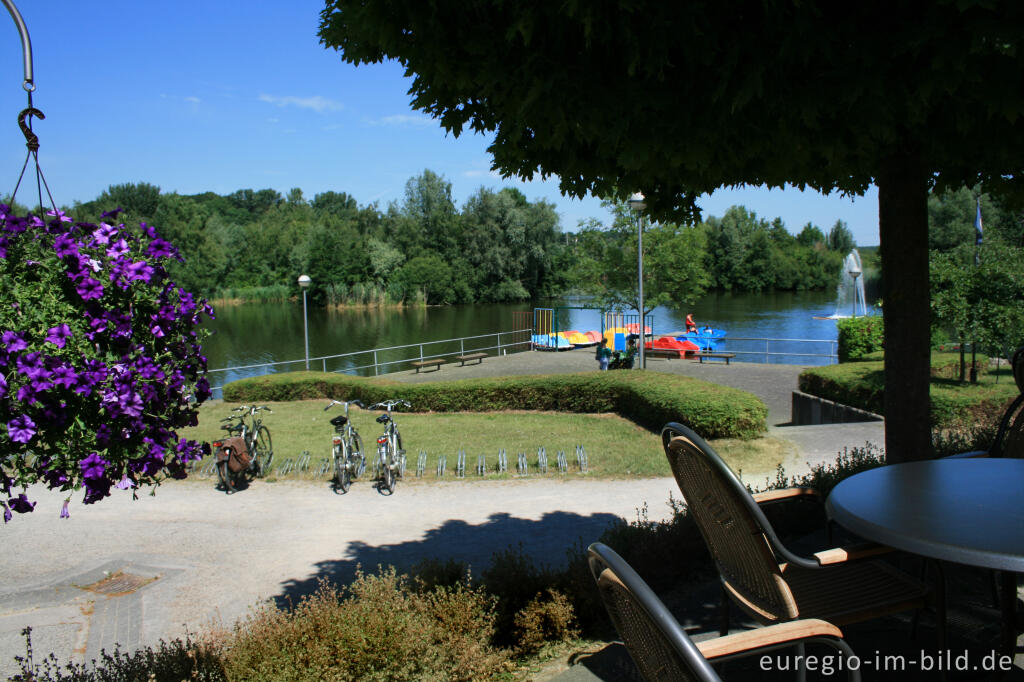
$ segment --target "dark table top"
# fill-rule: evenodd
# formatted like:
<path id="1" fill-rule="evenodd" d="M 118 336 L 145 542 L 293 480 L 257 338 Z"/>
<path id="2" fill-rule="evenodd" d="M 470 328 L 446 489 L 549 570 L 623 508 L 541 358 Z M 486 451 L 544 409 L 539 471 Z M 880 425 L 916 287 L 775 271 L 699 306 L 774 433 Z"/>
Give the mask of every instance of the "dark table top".
<path id="1" fill-rule="evenodd" d="M 827 498 L 826 509 L 830 517 L 845 528 L 866 539 L 919 555 L 964 564 L 1024 573 L 1024 460 L 978 458 L 924 461 L 890 465 L 857 474 L 838 484 Z"/>

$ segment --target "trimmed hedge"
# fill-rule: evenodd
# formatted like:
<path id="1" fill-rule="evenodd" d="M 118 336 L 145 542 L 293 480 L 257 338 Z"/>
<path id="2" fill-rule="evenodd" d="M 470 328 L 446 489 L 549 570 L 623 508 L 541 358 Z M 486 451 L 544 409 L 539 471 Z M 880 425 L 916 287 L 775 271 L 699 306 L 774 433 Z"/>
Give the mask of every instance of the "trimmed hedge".
<path id="1" fill-rule="evenodd" d="M 883 335 L 884 331 L 883 318 L 879 316 L 864 316 L 857 318 L 849 318 L 837 320 L 838 342 L 838 354 L 840 363 L 862 360 L 869 353 L 880 351 L 883 347 Z"/>
<path id="2" fill-rule="evenodd" d="M 759 398 L 747 392 L 687 377 L 641 372 L 618 372 L 520 376 L 409 384 L 386 379 L 317 372 L 294 372 L 243 379 L 223 387 L 224 401 L 236 402 L 286 401 L 325 398 L 344 400 L 360 400 L 366 404 L 392 399 L 406 399 L 416 412 L 482 412 L 506 410 L 525 410 L 600 413 L 614 412 L 646 428 L 657 431 L 667 422 L 676 421 L 689 426 L 707 438 L 757 438 L 766 430 L 767 408 Z"/>
<path id="3" fill-rule="evenodd" d="M 933 352 L 931 356 L 932 379 L 930 387 L 931 409 L 931 427 L 941 429 L 969 427 L 996 422 L 1002 415 L 1007 405 L 1019 392 L 1011 379 L 997 384 L 987 381 L 977 384 L 961 384 L 957 379 L 959 368 L 959 353 Z M 851 363 L 810 368 L 802 372 L 798 381 L 799 391 L 883 415 L 884 378 L 883 362 L 880 358 Z M 987 358 L 979 358 L 979 366 L 987 367 Z"/>

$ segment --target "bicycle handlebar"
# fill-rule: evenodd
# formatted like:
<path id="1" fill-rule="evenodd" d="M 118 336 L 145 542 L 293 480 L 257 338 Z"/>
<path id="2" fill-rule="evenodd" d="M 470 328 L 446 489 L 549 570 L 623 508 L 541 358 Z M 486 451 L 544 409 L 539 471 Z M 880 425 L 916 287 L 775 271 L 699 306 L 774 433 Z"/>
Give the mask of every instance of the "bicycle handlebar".
<path id="1" fill-rule="evenodd" d="M 344 405 L 347 409 L 349 405 L 356 405 L 360 407 L 365 409 L 364 405 L 360 400 L 344 401 L 333 400 L 323 410 L 326 411 L 331 407 L 336 404 L 340 405 Z"/>
<path id="2" fill-rule="evenodd" d="M 400 405 L 406 407 L 411 408 L 411 403 L 404 400 L 389 400 L 376 403 L 370 406 L 368 409 L 383 409 L 389 412 L 396 406 Z"/>

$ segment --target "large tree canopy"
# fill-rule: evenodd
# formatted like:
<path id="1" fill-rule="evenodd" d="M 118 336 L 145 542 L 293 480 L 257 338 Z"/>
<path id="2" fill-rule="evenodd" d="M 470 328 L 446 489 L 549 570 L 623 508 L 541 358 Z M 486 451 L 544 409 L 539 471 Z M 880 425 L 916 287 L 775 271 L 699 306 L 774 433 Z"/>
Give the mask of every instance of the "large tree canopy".
<path id="1" fill-rule="evenodd" d="M 320 38 L 354 64 L 396 58 L 412 77 L 412 105 L 434 116 L 454 135 L 468 129 L 492 132 L 494 168 L 509 176 L 555 175 L 567 195 L 623 196 L 626 191 L 642 190 L 656 219 L 696 218 L 696 197 L 721 187 L 742 184 L 803 187 L 861 193 L 873 182 L 878 185 L 886 328 L 886 447 L 891 461 L 926 457 L 930 449 L 928 422 L 928 331 L 927 190 L 985 181 L 990 192 L 1012 188 L 1024 162 L 1024 52 L 1018 45 L 1024 32 L 1024 4 L 1004 1 L 815 3 L 755 0 L 726 3 L 704 0 L 670 3 L 648 0 L 590 2 L 418 0 L 329 0 L 322 14 Z"/>

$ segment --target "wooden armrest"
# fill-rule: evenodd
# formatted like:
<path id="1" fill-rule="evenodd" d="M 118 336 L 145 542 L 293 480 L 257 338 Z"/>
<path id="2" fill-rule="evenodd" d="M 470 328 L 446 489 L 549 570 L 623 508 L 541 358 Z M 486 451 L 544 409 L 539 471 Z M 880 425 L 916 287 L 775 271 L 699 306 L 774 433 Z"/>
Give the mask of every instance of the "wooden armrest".
<path id="1" fill-rule="evenodd" d="M 769 504 L 794 499 L 812 499 L 822 503 L 821 496 L 816 489 L 808 487 L 792 487 L 783 489 L 771 490 L 751 495 L 757 504 Z"/>
<path id="2" fill-rule="evenodd" d="M 871 543 L 862 543 L 854 545 L 833 548 L 816 553 L 812 556 L 818 559 L 821 565 L 826 565 L 840 563 L 874 557 L 893 552 L 892 548 L 882 545 Z"/>
<path id="3" fill-rule="evenodd" d="M 826 621 L 817 619 L 803 619 L 771 625 L 694 643 L 702 655 L 709 660 L 744 652 L 749 652 L 759 648 L 777 645 L 813 637 L 832 637 L 841 639 L 843 635 L 839 628 Z"/>
<path id="4" fill-rule="evenodd" d="M 990 457 L 990 453 L 986 451 L 977 450 L 979 451 L 970 451 L 947 456 L 941 459 L 951 459 L 974 458 L 986 458 Z"/>

